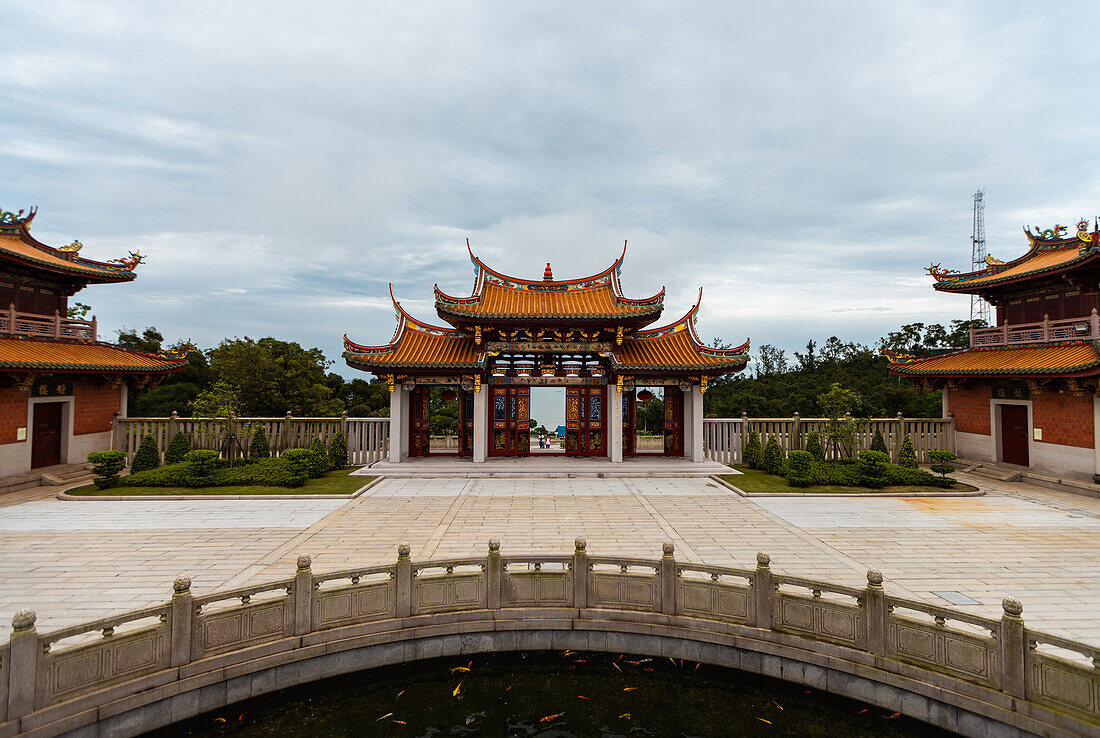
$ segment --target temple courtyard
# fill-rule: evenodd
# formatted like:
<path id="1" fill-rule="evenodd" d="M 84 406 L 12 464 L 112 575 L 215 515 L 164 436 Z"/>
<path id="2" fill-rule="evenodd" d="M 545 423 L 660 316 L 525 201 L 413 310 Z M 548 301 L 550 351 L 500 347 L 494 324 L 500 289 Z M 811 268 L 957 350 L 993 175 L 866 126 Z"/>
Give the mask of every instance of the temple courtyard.
<path id="1" fill-rule="evenodd" d="M 1030 627 L 1100 646 L 1100 551 L 1100 500 L 1020 483 L 1001 483 L 958 475 L 986 492 L 985 496 L 888 498 L 819 496 L 743 497 L 706 477 L 504 478 L 422 477 L 383 479 L 355 499 L 68 501 L 56 499 L 57 488 L 39 488 L 0 497 L 0 636 L 7 637 L 12 615 L 23 607 L 37 610 L 39 630 L 46 631 L 167 600 L 175 576 L 191 575 L 196 595 L 291 575 L 298 553 L 311 553 L 316 573 L 393 561 L 398 543 L 409 542 L 414 560 L 483 555 L 488 538 L 500 537 L 503 553 L 538 552 L 571 553 L 574 537 L 586 536 L 590 554 L 659 557 L 663 540 L 674 541 L 677 557 L 689 561 L 752 568 L 757 550 L 770 553 L 775 572 L 863 586 L 867 568 L 882 569 L 890 593 L 982 615 L 999 617 L 1002 596 L 1018 596 Z"/>

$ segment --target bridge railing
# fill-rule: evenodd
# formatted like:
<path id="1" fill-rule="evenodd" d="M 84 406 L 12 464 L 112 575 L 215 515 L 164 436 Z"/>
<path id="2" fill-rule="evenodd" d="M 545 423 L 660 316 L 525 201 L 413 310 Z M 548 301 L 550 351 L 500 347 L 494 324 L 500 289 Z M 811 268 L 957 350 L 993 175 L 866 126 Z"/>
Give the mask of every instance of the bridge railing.
<path id="1" fill-rule="evenodd" d="M 795 450 L 804 450 L 808 434 L 815 431 L 821 434 L 824 454 L 829 459 L 838 456 L 838 449 L 825 446 L 824 435 L 827 418 L 803 418 L 797 415 L 789 418 L 751 418 L 743 414 L 741 418 L 708 418 L 703 420 L 703 437 L 704 455 L 708 459 L 729 465 L 742 463 L 744 448 L 751 433 L 757 433 L 763 445 L 769 437 L 774 435 L 786 455 Z M 856 441 L 853 447 L 839 450 L 842 455 L 854 455 L 860 451 L 869 449 L 877 431 L 882 435 L 892 460 L 896 462 L 901 445 L 906 435 L 911 437 L 918 461 L 928 463 L 927 451 L 939 449 L 955 451 L 954 417 L 950 415 L 944 418 L 907 418 L 900 414 L 892 418 L 872 418 L 856 433 Z"/>
<path id="2" fill-rule="evenodd" d="M 1100 648 L 1026 629 L 1018 600 L 1005 598 L 1002 618 L 996 620 L 884 594 L 882 573 L 870 569 L 863 589 L 772 573 L 769 556 L 759 552 L 755 570 L 676 562 L 673 543 L 665 543 L 660 559 L 589 556 L 585 540 L 578 538 L 572 555 L 501 556 L 499 542 L 491 539 L 487 556 L 414 563 L 407 544 L 399 545 L 396 563 L 314 575 L 309 555 L 299 556 L 294 577 L 195 597 L 186 576 L 175 579 L 171 602 L 43 634 L 37 634 L 33 610 L 16 613 L 9 642 L 0 646 L 0 726 L 44 711 L 87 710 L 108 686 L 113 700 L 186 677 L 190 664 L 216 656 L 212 668 L 221 668 L 237 654 L 241 660 L 296 647 L 293 638 L 386 621 L 387 632 L 412 627 L 440 614 L 514 609 L 520 619 L 525 608 L 561 608 L 562 612 L 587 610 L 610 619 L 636 613 L 658 613 L 701 632 L 717 631 L 725 624 L 802 638 L 800 649 L 820 643 L 875 657 L 875 668 L 899 671 L 898 663 L 986 688 L 1100 727 Z"/>
<path id="3" fill-rule="evenodd" d="M 115 417 L 115 449 L 125 451 L 130 462 L 145 436 L 153 437 L 162 456 L 177 432 L 183 432 L 189 439 L 192 449 L 222 450 L 228 431 L 235 433 L 241 448 L 247 451 L 255 434 L 262 428 L 273 456 L 277 456 L 286 449 L 308 447 L 314 437 L 320 438 L 327 446 L 338 431 L 342 432 L 347 442 L 350 464 L 365 465 L 382 459 L 389 454 L 389 418 L 349 418 L 346 413 L 337 417 L 295 417 L 289 413 L 281 418 L 261 417 L 234 418 L 231 422 L 223 418 L 182 418 L 175 411 L 167 418 L 133 418 Z"/>

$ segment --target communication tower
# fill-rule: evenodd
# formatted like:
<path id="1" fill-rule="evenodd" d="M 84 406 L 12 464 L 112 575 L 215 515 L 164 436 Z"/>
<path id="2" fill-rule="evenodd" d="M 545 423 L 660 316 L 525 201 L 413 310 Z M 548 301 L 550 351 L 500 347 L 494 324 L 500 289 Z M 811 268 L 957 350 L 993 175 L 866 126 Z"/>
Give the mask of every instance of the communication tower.
<path id="1" fill-rule="evenodd" d="M 984 219 L 984 192 L 980 189 L 973 194 L 972 233 L 972 271 L 979 271 L 986 268 L 986 245 Z M 988 326 L 990 319 L 989 304 L 980 296 L 976 294 L 971 294 L 970 320 L 984 320 Z"/>

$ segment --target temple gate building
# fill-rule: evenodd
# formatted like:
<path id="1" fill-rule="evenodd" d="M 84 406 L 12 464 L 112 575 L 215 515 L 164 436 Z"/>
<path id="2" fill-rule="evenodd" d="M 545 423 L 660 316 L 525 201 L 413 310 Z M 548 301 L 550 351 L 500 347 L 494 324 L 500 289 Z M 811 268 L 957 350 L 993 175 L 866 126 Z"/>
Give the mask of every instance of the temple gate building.
<path id="1" fill-rule="evenodd" d="M 106 263 L 83 258 L 79 240 L 56 249 L 40 242 L 29 233 L 36 210 L 26 213 L 0 211 L 0 319 L 0 477 L 8 477 L 59 464 L 84 463 L 89 452 L 111 449 L 114 414 L 126 412 L 127 386 L 148 387 L 159 383 L 165 375 L 184 369 L 186 350 L 149 354 L 98 341 L 96 319 L 68 318 L 68 298 L 90 284 L 114 284 L 132 281 L 140 253 Z"/>
<path id="2" fill-rule="evenodd" d="M 1081 220 L 1075 235 L 1067 236 L 1062 226 L 1033 233 L 1025 229 L 1030 247 L 1025 254 L 1007 263 L 988 256 L 984 270 L 961 274 L 932 265 L 927 269 L 936 281 L 934 289 L 949 293 L 979 295 L 996 308 L 996 326 L 971 330 L 970 348 L 924 359 L 888 351 L 891 372 L 943 392 L 944 413 L 954 414 L 957 449 L 961 457 L 1011 464 L 1062 477 L 1091 480 L 1100 470 L 1096 441 L 1100 410 L 1096 395 L 1100 366 L 1100 242 L 1100 228 L 1089 231 L 1087 222 Z"/>
<path id="3" fill-rule="evenodd" d="M 431 325 L 412 317 L 390 293 L 397 316 L 397 328 L 389 344 L 365 347 L 345 338 L 345 359 L 348 366 L 373 373 L 387 382 L 391 393 L 391 461 L 430 454 L 430 388 L 442 384 L 458 401 L 459 454 L 480 463 L 490 456 L 526 456 L 531 452 L 530 393 L 532 387 L 565 387 L 566 455 L 606 457 L 615 462 L 638 453 L 634 431 L 637 396 L 642 387 L 660 388 L 664 397 L 661 454 L 703 462 L 703 395 L 713 378 L 743 369 L 748 359 L 749 342 L 731 350 L 705 347 L 694 331 L 698 302 L 681 318 L 658 328 L 647 328 L 662 316 L 665 289 L 648 298 L 634 299 L 623 295 L 619 279 L 626 251 L 606 270 L 582 279 L 555 280 L 548 263 L 541 281 L 509 277 L 488 267 L 470 251 L 476 277 L 471 296 L 456 298 L 435 287 L 435 310 L 448 327 Z"/>

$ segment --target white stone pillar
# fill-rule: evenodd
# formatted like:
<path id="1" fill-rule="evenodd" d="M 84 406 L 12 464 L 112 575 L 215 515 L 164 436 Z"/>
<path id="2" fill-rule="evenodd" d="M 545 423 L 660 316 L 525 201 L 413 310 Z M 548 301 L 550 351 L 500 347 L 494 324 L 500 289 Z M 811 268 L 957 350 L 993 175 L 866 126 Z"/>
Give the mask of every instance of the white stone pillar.
<path id="1" fill-rule="evenodd" d="M 1100 396 L 1094 396 L 1093 402 L 1094 430 L 1094 475 L 1100 475 Z"/>
<path id="2" fill-rule="evenodd" d="M 473 443 L 472 462 L 477 463 L 485 462 L 487 458 L 489 417 L 489 395 L 488 386 L 483 384 L 480 389 L 474 395 L 473 434 Z"/>
<path id="3" fill-rule="evenodd" d="M 410 415 L 411 409 L 411 393 L 404 390 L 398 385 L 391 394 L 390 421 L 390 450 L 389 461 L 397 464 L 409 456 Z"/>
<path id="4" fill-rule="evenodd" d="M 691 390 L 684 395 L 684 456 L 694 462 L 699 463 L 705 461 L 703 446 L 703 394 L 699 385 L 692 385 Z"/>
<path id="5" fill-rule="evenodd" d="M 616 386 L 608 385 L 608 408 L 606 420 L 609 441 L 608 446 L 609 458 L 614 463 L 619 463 L 623 461 L 623 395 Z"/>

